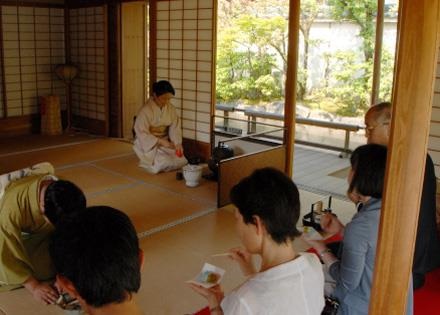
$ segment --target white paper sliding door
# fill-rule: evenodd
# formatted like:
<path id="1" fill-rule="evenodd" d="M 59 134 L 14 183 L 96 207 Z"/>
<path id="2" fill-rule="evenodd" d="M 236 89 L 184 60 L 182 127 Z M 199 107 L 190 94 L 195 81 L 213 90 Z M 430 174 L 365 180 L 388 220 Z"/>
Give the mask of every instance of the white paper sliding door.
<path id="1" fill-rule="evenodd" d="M 70 45 L 71 53 L 71 62 L 75 64 L 79 67 L 79 75 L 72 83 L 72 112 L 75 116 L 83 119 L 103 122 L 103 124 L 107 124 L 108 99 L 107 92 L 108 81 L 107 66 L 107 55 L 106 40 L 107 24 L 106 5 L 82 8 L 70 9 L 69 14 Z"/>
<path id="2" fill-rule="evenodd" d="M 4 82 L 6 100 L 1 99 L 4 108 L 0 113 L 0 117 L 8 117 L 21 116 L 39 113 L 38 102 L 38 97 L 53 94 L 60 96 L 62 110 L 65 109 L 65 96 L 66 92 L 64 83 L 57 78 L 53 71 L 56 65 L 65 62 L 64 16 L 64 8 L 50 8 L 26 6 L 1 6 L 1 11 L 3 48 Z"/>
<path id="3" fill-rule="evenodd" d="M 155 40 L 152 44 L 156 51 L 156 72 L 157 80 L 165 79 L 170 81 L 176 89 L 176 97 L 173 102 L 180 112 L 182 118 L 183 134 L 184 138 L 210 144 L 210 132 L 211 106 L 213 99 L 214 90 L 212 82 L 213 74 L 213 57 L 215 33 L 215 22 L 215 0 L 180 0 L 178 1 L 156 1 L 156 12 L 152 12 L 155 17 L 156 28 Z"/>

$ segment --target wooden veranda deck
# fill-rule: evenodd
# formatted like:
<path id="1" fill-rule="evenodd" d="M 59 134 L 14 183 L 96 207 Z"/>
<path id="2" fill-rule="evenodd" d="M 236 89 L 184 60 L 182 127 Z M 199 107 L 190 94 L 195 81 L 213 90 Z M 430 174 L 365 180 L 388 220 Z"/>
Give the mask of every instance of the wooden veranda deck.
<path id="1" fill-rule="evenodd" d="M 293 179 L 300 189 L 324 195 L 330 194 L 337 198 L 346 199 L 346 191 L 348 187 L 346 177 L 348 173 L 350 163 L 348 158 L 340 158 L 338 152 L 319 149 L 301 145 L 295 145 L 294 156 L 294 164 Z"/>

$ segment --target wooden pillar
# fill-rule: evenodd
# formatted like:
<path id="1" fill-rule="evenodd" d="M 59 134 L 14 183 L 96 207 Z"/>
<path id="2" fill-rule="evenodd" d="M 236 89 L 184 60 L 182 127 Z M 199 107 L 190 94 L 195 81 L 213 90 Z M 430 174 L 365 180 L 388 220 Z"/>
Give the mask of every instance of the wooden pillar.
<path id="1" fill-rule="evenodd" d="M 414 246 L 423 181 L 429 131 L 438 46 L 440 0 L 400 0 L 398 50 L 393 95 L 393 107 L 389 150 L 383 202 L 373 286 L 371 294 L 370 310 L 369 314 L 378 315 L 404 315 L 411 271 Z"/>
<path id="2" fill-rule="evenodd" d="M 122 110 L 122 106 L 121 59 L 121 3 L 113 1 L 108 4 L 108 55 L 109 61 L 108 65 L 109 77 L 109 133 L 110 137 L 123 137 L 123 125 L 122 121 L 123 115 Z"/>
<path id="3" fill-rule="evenodd" d="M 374 55 L 373 74 L 372 81 L 371 104 L 372 106 L 378 102 L 380 89 L 381 67 L 382 52 L 383 42 L 384 16 L 384 4 L 385 0 L 378 0 L 378 7 L 376 19 L 376 25 L 375 42 Z"/>
<path id="4" fill-rule="evenodd" d="M 212 17 L 213 23 L 212 38 L 211 73 L 211 107 L 210 112 L 211 110 L 210 125 L 210 147 L 209 154 L 207 160 L 211 156 L 214 148 L 216 146 L 215 139 L 216 102 L 216 79 L 217 51 L 217 46 L 218 12 L 218 0 L 213 0 L 213 13 Z M 225 117 L 227 112 L 225 110 Z M 225 119 L 225 125 L 227 125 Z"/>
<path id="5" fill-rule="evenodd" d="M 157 69 L 156 65 L 157 59 L 157 0 L 149 0 L 149 22 L 150 42 L 149 51 L 150 55 L 149 66 L 149 77 L 150 77 L 149 81 L 150 87 L 149 85 L 149 90 L 151 93 L 153 84 L 157 79 Z"/>
<path id="6" fill-rule="evenodd" d="M 295 126 L 296 104 L 297 69 L 298 60 L 299 40 L 300 0 L 290 0 L 289 11 L 289 22 L 287 68 L 285 87 L 285 98 L 284 121 L 284 126 L 286 129 L 284 133 L 284 142 L 286 146 L 286 158 L 285 173 L 292 177 L 293 172 L 294 143 L 295 139 Z"/>

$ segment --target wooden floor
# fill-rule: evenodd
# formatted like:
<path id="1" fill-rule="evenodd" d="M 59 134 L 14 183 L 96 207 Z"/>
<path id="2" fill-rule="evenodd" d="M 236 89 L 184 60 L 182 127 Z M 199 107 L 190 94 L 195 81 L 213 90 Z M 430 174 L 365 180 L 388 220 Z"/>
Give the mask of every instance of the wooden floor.
<path id="1" fill-rule="evenodd" d="M 0 173 L 19 168 L 43 161 L 49 161 L 55 166 L 57 175 L 61 178 L 72 180 L 85 191 L 89 205 L 105 204 L 121 209 L 131 217 L 141 240 L 141 247 L 145 252 L 146 262 L 142 274 L 142 284 L 137 300 L 146 314 L 189 314 L 203 307 L 207 302 L 190 290 L 185 283 L 199 272 L 204 262 L 209 262 L 223 268 L 227 271 L 222 284 L 226 293 L 243 281 L 238 266 L 223 257 L 210 257 L 211 254 L 224 252 L 230 248 L 240 245 L 234 230 L 234 217 L 229 208 L 216 209 L 216 183 L 204 180 L 198 188 L 187 188 L 182 181 L 176 181 L 174 172 L 156 175 L 150 175 L 137 166 L 138 161 L 133 152 L 130 143 L 113 139 L 84 138 L 79 141 L 61 142 L 43 140 L 40 146 L 36 145 L 38 138 L 32 138 L 29 148 L 23 143 L 19 144 L 11 142 L 10 150 L 6 150 L 0 141 Z M 328 163 L 315 157 L 315 153 L 320 159 L 324 157 L 320 152 L 308 151 L 304 148 L 296 147 L 295 163 L 295 180 L 301 188 L 317 182 L 311 174 L 313 168 L 306 166 L 309 159 L 317 168 L 315 178 L 324 178 L 318 174 L 318 169 L 326 176 L 345 183 L 344 179 L 327 175 L 339 171 L 347 166 L 347 160 L 338 160 L 337 155 L 331 157 L 331 167 L 322 167 Z M 21 289 L 0 294 L 0 314 L 14 315 L 31 314 L 40 315 L 65 314 L 53 306 L 44 306 L 35 302 L 26 290 Z M 349 203 L 341 199 L 333 201 L 333 209 L 343 221 L 349 221 L 355 208 Z M 307 212 L 311 203 L 321 199 L 324 192 L 316 188 L 320 195 L 301 190 L 301 201 L 303 213 Z M 299 239 L 294 243 L 297 250 L 302 250 L 306 247 Z M 310 154 L 309 158 L 305 157 L 306 153 Z"/>
<path id="2" fill-rule="evenodd" d="M 346 180 L 350 164 L 348 158 L 340 158 L 338 152 L 318 149 L 295 144 L 294 157 L 294 181 L 301 189 L 320 194 L 330 194 L 339 198 L 346 199 L 346 192 L 348 185 Z"/>

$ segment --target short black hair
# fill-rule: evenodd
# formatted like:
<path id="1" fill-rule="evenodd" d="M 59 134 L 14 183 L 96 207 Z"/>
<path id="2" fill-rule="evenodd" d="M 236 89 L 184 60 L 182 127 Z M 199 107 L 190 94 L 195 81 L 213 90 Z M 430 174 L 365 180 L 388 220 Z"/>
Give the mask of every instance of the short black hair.
<path id="1" fill-rule="evenodd" d="M 130 298 L 131 294 L 139 290 L 141 279 L 140 275 L 139 242 L 134 226 L 126 214 L 116 209 L 105 206 L 94 206 L 86 209 L 73 216 L 68 220 L 63 220 L 52 235 L 49 248 L 50 253 L 57 273 L 71 281 L 82 298 L 89 306 L 100 307 L 112 303 L 120 303 Z"/>
<path id="2" fill-rule="evenodd" d="M 160 96 L 167 93 L 172 93 L 170 94 L 175 95 L 175 90 L 169 81 L 163 80 L 153 83 L 153 87 L 152 88 L 153 92 L 156 96 Z"/>
<path id="3" fill-rule="evenodd" d="M 64 180 L 57 180 L 49 184 L 46 190 L 44 198 L 44 214 L 53 225 L 57 225 L 62 218 L 80 210 L 86 209 L 86 199 L 81 189 L 72 182 Z"/>
<path id="4" fill-rule="evenodd" d="M 370 196 L 376 198 L 382 198 L 382 194 L 384 183 L 387 155 L 387 147 L 377 144 L 368 144 L 360 146 L 354 150 L 351 156 L 350 161 L 353 172 L 353 176 L 349 185 L 348 191 L 351 192 L 355 191 L 365 196 Z"/>
<path id="5" fill-rule="evenodd" d="M 263 168 L 254 171 L 251 175 L 243 179 L 231 189 L 230 196 L 232 202 L 238 209 L 246 224 L 254 224 L 254 215 L 259 216 L 265 225 L 266 229 L 276 243 L 281 244 L 293 239 L 301 234 L 296 227 L 297 222 L 300 214 L 300 205 L 299 192 L 293 181 L 287 176 L 279 170 L 272 168 Z"/>

